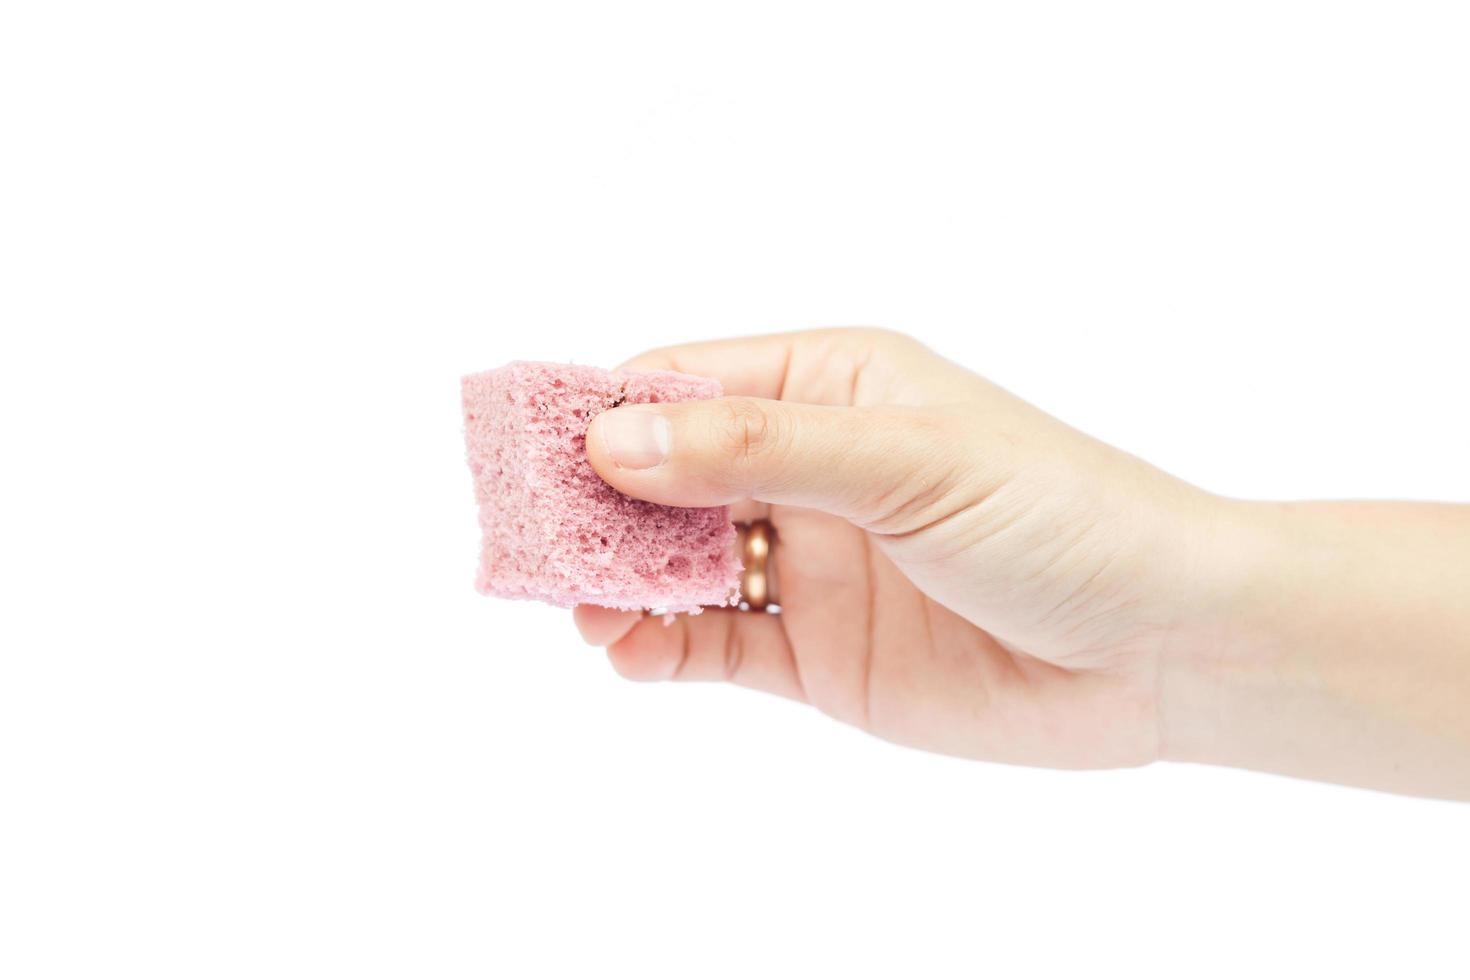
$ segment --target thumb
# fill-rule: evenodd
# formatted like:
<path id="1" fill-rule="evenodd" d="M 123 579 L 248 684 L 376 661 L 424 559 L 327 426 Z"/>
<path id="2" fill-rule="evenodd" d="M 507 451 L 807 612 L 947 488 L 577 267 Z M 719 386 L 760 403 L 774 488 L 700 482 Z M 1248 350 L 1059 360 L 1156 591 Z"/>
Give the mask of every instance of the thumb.
<path id="1" fill-rule="evenodd" d="M 936 503 L 962 480 L 966 469 L 965 442 L 954 417 L 933 410 L 893 407 L 833 407 L 741 397 L 692 402 L 627 405 L 601 413 L 593 419 L 586 437 L 588 460 L 608 483 L 630 496 L 672 506 L 715 506 L 746 499 L 816 508 L 865 525 L 903 524 L 914 501 Z"/>

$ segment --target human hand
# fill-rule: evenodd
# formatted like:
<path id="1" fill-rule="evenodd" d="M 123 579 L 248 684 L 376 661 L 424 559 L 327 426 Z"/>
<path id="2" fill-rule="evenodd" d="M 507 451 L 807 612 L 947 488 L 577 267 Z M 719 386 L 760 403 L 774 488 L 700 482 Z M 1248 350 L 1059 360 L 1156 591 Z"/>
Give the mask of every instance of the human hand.
<path id="1" fill-rule="evenodd" d="M 875 330 L 832 330 L 698 344 L 652 352 L 628 363 L 634 369 L 671 369 L 718 377 L 730 396 L 705 402 L 617 407 L 594 418 L 587 436 L 588 459 L 609 484 L 630 495 L 673 506 L 733 505 L 736 519 L 770 518 L 781 614 L 711 610 L 664 627 L 655 619 L 588 606 L 574 612 L 585 639 L 607 649 L 617 671 L 636 679 L 727 680 L 806 701 L 822 711 L 895 742 L 968 757 L 1058 767 L 1136 766 L 1160 758 L 1217 763 L 1412 793 L 1470 799 L 1470 506 L 1398 502 L 1255 503 L 1215 497 L 1084 435 L 901 335 Z"/>
<path id="2" fill-rule="evenodd" d="M 624 367 L 675 370 L 720 378 L 728 397 L 709 402 L 621 407 L 597 416 L 587 433 L 588 459 L 609 484 L 632 496 L 676 506 L 734 505 L 737 520 L 767 516 L 778 533 L 774 557 L 782 611 L 778 616 L 714 608 L 664 627 L 657 618 L 583 605 L 575 615 L 587 641 L 606 646 L 615 669 L 633 679 L 726 680 L 807 701 L 824 712 L 895 742 L 975 758 L 1065 767 L 1140 765 L 1160 756 L 1160 668 L 1181 621 L 1208 583 L 1200 571 L 1215 498 L 1072 429 L 898 333 L 856 328 L 690 345 L 644 354 Z"/>

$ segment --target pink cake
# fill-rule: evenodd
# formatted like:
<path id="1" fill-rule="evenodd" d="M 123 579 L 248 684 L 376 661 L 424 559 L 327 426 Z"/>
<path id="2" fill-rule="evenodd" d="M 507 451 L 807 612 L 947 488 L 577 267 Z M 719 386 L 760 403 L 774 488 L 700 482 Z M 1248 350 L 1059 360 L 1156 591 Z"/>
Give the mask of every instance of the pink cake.
<path id="1" fill-rule="evenodd" d="M 671 611 L 698 611 L 700 606 L 730 602 L 738 589 L 740 564 L 734 553 L 735 532 L 727 508 L 676 508 L 635 500 L 613 489 L 592 469 L 585 456 L 585 433 L 592 417 L 621 403 L 669 402 L 718 397 L 723 392 L 716 380 L 669 372 L 613 372 L 575 365 L 515 362 L 498 369 L 463 378 L 462 389 L 468 460 L 474 479 L 483 543 L 476 588 L 486 595 L 540 600 L 560 606 L 588 603 L 622 609 L 662 608 Z"/>

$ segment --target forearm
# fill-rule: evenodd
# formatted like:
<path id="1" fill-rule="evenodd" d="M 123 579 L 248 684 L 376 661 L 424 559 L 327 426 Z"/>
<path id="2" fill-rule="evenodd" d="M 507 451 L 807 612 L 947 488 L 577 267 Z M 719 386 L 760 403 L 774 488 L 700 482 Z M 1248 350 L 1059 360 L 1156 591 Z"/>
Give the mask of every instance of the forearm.
<path id="1" fill-rule="evenodd" d="M 1470 799 L 1470 506 L 1400 503 L 1325 503 L 1257 504 L 1226 501 L 1219 508 L 1200 577 L 1210 585 L 1196 615 L 1176 627 L 1160 668 L 1161 749 L 1167 758 L 1229 765 L 1410 793 Z"/>

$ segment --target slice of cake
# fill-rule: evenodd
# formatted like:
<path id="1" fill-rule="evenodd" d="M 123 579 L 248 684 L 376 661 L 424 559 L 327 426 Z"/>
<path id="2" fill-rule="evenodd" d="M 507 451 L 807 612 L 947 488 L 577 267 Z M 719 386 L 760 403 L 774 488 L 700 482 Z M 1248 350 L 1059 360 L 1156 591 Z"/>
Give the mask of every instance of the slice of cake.
<path id="1" fill-rule="evenodd" d="M 515 362 L 498 369 L 465 377 L 462 386 L 466 441 L 484 539 L 476 588 L 489 596 L 536 599 L 561 606 L 588 603 L 622 609 L 661 608 L 670 611 L 697 611 L 700 606 L 731 602 L 738 589 L 740 564 L 734 552 L 735 531 L 726 508 L 676 508 L 635 500 L 610 487 L 593 469 L 585 456 L 585 432 L 594 415 L 623 403 L 669 402 L 718 397 L 723 391 L 716 380 L 669 372 L 613 372 L 575 365 Z"/>

